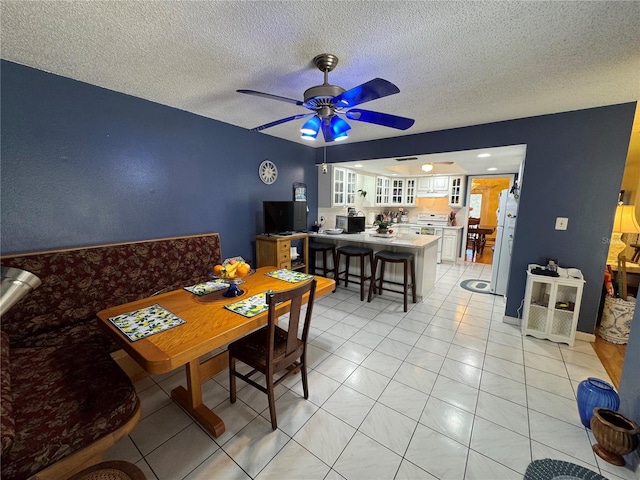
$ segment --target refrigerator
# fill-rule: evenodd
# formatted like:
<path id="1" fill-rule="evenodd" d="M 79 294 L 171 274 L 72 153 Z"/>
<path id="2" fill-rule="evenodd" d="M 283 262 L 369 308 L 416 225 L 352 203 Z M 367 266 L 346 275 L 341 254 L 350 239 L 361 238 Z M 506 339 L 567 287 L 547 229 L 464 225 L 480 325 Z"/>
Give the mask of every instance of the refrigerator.
<path id="1" fill-rule="evenodd" d="M 497 210 L 497 227 L 495 244 L 492 265 L 492 276 L 490 286 L 490 292 L 497 295 L 506 296 L 511 258 L 514 233 L 517 215 L 518 204 L 513 194 L 509 193 L 508 188 L 500 192 L 499 201 L 499 206 Z"/>

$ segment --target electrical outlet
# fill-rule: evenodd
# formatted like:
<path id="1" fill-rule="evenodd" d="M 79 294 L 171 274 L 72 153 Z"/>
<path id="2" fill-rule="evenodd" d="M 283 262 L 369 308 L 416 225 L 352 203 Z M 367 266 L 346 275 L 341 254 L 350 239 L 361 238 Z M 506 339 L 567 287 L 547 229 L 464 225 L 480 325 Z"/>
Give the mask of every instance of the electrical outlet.
<path id="1" fill-rule="evenodd" d="M 556 218 L 555 229 L 558 230 L 567 230 L 568 222 L 568 218 L 564 217 L 558 217 Z"/>

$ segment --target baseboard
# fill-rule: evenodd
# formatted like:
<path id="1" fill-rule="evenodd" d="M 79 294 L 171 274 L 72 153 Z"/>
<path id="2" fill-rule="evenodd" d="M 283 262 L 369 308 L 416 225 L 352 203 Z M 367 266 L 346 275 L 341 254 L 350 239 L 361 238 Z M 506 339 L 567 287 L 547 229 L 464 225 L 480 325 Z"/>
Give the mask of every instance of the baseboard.
<path id="1" fill-rule="evenodd" d="M 577 331 L 575 336 L 575 340 L 585 341 L 587 342 L 594 343 L 596 340 L 595 334 L 591 334 L 583 332 Z"/>
<path id="2" fill-rule="evenodd" d="M 520 327 L 520 319 L 518 318 L 505 315 L 504 317 L 503 315 L 503 323 L 504 323 Z"/>

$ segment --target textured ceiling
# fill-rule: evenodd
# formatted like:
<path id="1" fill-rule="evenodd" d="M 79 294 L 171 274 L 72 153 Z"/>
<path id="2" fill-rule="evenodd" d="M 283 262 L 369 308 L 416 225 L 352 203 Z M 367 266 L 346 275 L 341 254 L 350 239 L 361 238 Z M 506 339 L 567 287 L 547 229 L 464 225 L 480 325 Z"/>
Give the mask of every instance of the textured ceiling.
<path id="1" fill-rule="evenodd" d="M 307 88 L 322 83 L 322 73 L 310 62 L 315 55 L 326 52 L 339 56 L 339 65 L 330 75 L 330 82 L 348 89 L 379 76 L 398 85 L 401 93 L 368 103 L 362 108 L 415 118 L 415 125 L 405 132 L 353 121 L 348 143 L 639 100 L 640 89 L 640 2 L 561 2 L 301 1 L 225 1 L 1 1 L 1 58 L 156 102 L 250 129 L 280 118 L 307 112 L 304 107 L 235 93 L 240 87 L 300 99 Z M 302 119 L 259 132 L 302 143 L 298 133 Z"/>

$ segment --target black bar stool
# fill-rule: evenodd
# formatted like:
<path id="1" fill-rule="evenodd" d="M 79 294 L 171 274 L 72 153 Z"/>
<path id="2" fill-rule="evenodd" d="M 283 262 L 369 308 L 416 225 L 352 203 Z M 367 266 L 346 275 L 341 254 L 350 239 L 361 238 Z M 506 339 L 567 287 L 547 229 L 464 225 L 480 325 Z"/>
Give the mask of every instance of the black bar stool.
<path id="1" fill-rule="evenodd" d="M 404 297 L 404 311 L 407 312 L 408 292 L 409 287 L 411 287 L 413 299 L 413 303 L 416 303 L 415 262 L 415 258 L 414 254 L 406 252 L 396 252 L 384 250 L 376 252 L 372 270 L 372 279 L 369 290 L 368 298 L 368 302 L 371 302 L 373 294 L 380 293 L 385 290 L 397 293 L 402 293 Z M 404 267 L 404 279 L 403 283 L 388 280 L 384 280 L 384 275 L 385 265 L 387 262 L 392 263 L 402 263 Z M 404 287 L 403 291 L 395 290 L 383 287 L 383 282 L 396 285 L 401 285 Z M 376 275 L 377 267 L 380 262 L 380 276 L 376 280 Z M 408 283 L 409 266 L 411 274 L 411 284 Z M 380 282 L 376 288 L 376 281 Z"/>
<path id="2" fill-rule="evenodd" d="M 373 280 L 371 275 L 367 276 L 365 272 L 365 258 L 368 257 L 369 261 L 370 271 L 373 265 L 373 250 L 370 248 L 347 246 L 337 247 L 337 252 L 334 277 L 335 278 L 336 286 L 339 285 L 340 275 L 344 273 L 344 277 L 342 278 L 345 282 L 345 287 L 348 286 L 349 281 L 349 277 L 354 277 L 359 279 L 359 281 L 351 280 L 352 282 L 360 285 L 361 295 L 361 301 L 364 301 L 364 286 L 366 280 Z M 352 274 L 349 273 L 349 265 L 351 257 L 360 257 L 360 275 Z M 339 270 L 341 254 L 345 256 L 346 266 L 344 271 L 340 272 Z"/>
<path id="3" fill-rule="evenodd" d="M 332 244 L 317 242 L 309 242 L 308 248 L 310 260 L 310 269 L 312 274 L 315 274 L 316 268 L 315 262 L 316 260 L 316 254 L 320 252 L 322 253 L 322 267 L 317 270 L 322 270 L 322 275 L 326 278 L 329 271 L 335 274 L 336 256 L 336 246 Z M 327 261 L 327 253 L 331 252 L 332 268 L 328 268 Z"/>

